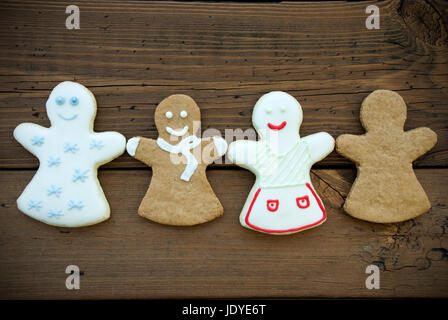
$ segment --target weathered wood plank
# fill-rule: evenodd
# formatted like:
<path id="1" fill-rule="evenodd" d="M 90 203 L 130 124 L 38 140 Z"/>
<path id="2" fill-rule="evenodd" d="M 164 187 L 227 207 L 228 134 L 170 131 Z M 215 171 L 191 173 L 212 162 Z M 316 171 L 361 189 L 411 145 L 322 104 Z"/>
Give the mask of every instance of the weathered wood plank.
<path id="1" fill-rule="evenodd" d="M 402 5 L 397 1 L 380 1 L 381 30 L 368 30 L 364 27 L 366 2 L 253 4 L 247 3 L 190 3 L 102 2 L 98 3 L 78 2 L 81 12 L 81 30 L 65 29 L 65 3 L 50 3 L 39 1 L 1 1 L 0 9 L 0 168 L 35 168 L 38 161 L 12 139 L 12 130 L 21 122 L 33 122 L 43 125 L 49 125 L 45 112 L 45 102 L 52 87 L 62 80 L 76 80 L 91 88 L 97 98 L 99 106 L 96 127 L 97 131 L 118 130 L 128 138 L 140 134 L 154 139 L 157 135 L 153 121 L 153 112 L 158 102 L 173 92 L 190 94 L 202 106 L 203 128 L 215 128 L 224 133 L 225 129 L 251 128 L 251 108 L 262 94 L 272 90 L 285 90 L 296 96 L 304 108 L 303 135 L 326 130 L 335 137 L 343 133 L 360 133 L 359 108 L 363 98 L 375 89 L 384 88 L 398 91 L 408 103 L 408 118 L 406 129 L 427 125 L 438 133 L 439 141 L 433 150 L 415 163 L 419 166 L 448 166 L 448 131 L 446 127 L 448 92 L 448 59 L 446 41 L 446 25 L 438 12 L 423 2 L 423 6 Z M 106 166 L 133 168 L 141 165 L 126 155 Z M 334 153 L 322 162 L 322 166 L 349 165 L 348 161 Z"/>
<path id="2" fill-rule="evenodd" d="M 15 200 L 34 174 L 32 170 L 0 170 L 0 184 L 3 188 L 0 200 L 0 298 L 34 299 L 117 298 L 244 297 L 448 297 L 448 238 L 447 234 L 448 218 L 446 190 L 448 186 L 448 169 L 418 169 L 417 174 L 433 205 L 430 212 L 412 221 L 389 225 L 371 224 L 354 219 L 342 212 L 340 208 L 354 178 L 355 170 L 345 169 L 333 170 L 327 169 L 313 170 L 312 180 L 328 211 L 328 221 L 320 227 L 291 236 L 281 237 L 268 236 L 242 228 L 238 220 L 239 213 L 254 179 L 246 170 L 216 169 L 208 171 L 209 179 L 225 209 L 224 215 L 211 223 L 189 228 L 168 227 L 145 220 L 137 215 L 137 208 L 146 190 L 151 174 L 151 170 L 100 170 L 100 179 L 112 209 L 112 219 L 96 226 L 72 230 L 51 227 L 30 219 L 17 210 Z M 65 267 L 71 264 L 78 265 L 83 273 L 80 291 L 65 290 Z M 367 290 L 365 286 L 365 267 L 375 263 L 381 268 L 381 290 Z"/>

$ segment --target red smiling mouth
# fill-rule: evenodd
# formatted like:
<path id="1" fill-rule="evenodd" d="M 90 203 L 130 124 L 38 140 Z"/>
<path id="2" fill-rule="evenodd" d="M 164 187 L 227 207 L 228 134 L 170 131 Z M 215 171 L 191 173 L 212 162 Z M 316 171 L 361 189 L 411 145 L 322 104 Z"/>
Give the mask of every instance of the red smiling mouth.
<path id="1" fill-rule="evenodd" d="M 286 121 L 284 121 L 279 125 L 274 125 L 270 123 L 268 123 L 268 127 L 273 130 L 279 130 L 283 129 L 286 125 L 287 124 Z"/>

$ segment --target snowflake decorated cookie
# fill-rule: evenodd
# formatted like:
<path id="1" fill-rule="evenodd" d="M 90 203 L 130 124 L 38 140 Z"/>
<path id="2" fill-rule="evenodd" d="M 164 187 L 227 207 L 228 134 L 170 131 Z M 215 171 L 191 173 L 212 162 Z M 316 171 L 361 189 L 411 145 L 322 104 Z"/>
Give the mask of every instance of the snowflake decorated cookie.
<path id="1" fill-rule="evenodd" d="M 252 122 L 260 137 L 260 141 L 245 141 L 241 140 L 231 143 L 227 154 L 230 160 L 234 163 L 253 172 L 256 176 L 256 181 L 240 214 L 240 223 L 245 227 L 268 234 L 281 235 L 294 233 L 318 226 L 326 220 L 326 215 L 324 205 L 312 185 L 310 177 L 310 170 L 313 164 L 323 159 L 334 149 L 334 140 L 328 133 L 322 132 L 303 137 L 299 136 L 299 129 L 302 122 L 302 109 L 298 101 L 290 95 L 284 92 L 276 91 L 263 95 L 257 102 L 253 111 Z"/>
<path id="2" fill-rule="evenodd" d="M 97 168 L 122 154 L 125 149 L 125 137 L 116 132 L 104 132 L 98 133 L 93 131 L 93 125 L 96 113 L 96 100 L 92 93 L 81 84 L 69 81 L 58 84 L 52 91 L 46 104 L 47 113 L 52 126 L 48 128 L 30 123 L 21 123 L 14 131 L 14 138 L 30 152 L 38 158 L 40 163 L 38 171 L 17 200 L 18 208 L 30 217 L 54 226 L 73 227 L 87 226 L 101 222 L 109 218 L 110 214 L 110 208 L 97 177 Z"/>

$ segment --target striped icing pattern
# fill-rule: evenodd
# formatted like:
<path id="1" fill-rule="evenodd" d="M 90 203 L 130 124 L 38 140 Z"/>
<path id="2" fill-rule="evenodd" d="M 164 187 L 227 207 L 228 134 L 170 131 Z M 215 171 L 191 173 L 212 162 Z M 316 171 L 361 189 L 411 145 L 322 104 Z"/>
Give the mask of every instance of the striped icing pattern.
<path id="1" fill-rule="evenodd" d="M 259 178 L 260 187 L 264 188 L 269 187 L 279 187 L 292 186 L 304 184 L 309 181 L 309 171 L 312 165 L 307 143 L 300 139 L 297 144 L 289 151 L 283 155 L 277 155 L 264 143 L 259 143 L 257 147 L 256 161 L 254 167 Z"/>

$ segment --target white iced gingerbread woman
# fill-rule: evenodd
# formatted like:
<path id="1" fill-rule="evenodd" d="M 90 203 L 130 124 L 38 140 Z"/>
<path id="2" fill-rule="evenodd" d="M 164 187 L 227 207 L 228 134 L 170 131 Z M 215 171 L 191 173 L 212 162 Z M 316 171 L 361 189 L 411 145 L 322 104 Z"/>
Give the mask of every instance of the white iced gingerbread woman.
<path id="1" fill-rule="evenodd" d="M 240 214 L 240 223 L 245 227 L 265 233 L 277 235 L 289 234 L 305 230 L 322 224 L 326 219 L 325 207 L 311 184 L 310 175 L 311 166 L 325 157 L 334 150 L 334 140 L 328 133 L 322 132 L 303 137 L 299 136 L 299 129 L 302 122 L 302 109 L 298 101 L 293 97 L 285 92 L 275 91 L 264 95 L 258 100 L 254 108 L 252 118 L 253 125 L 260 136 L 260 141 L 238 141 L 231 143 L 227 155 L 232 162 L 255 173 L 256 181 Z"/>
<path id="2" fill-rule="evenodd" d="M 14 138 L 40 160 L 40 165 L 38 171 L 17 200 L 19 210 L 31 217 L 50 225 L 68 227 L 79 227 L 95 224 L 110 218 L 110 208 L 97 177 L 97 168 L 122 154 L 125 148 L 125 137 L 117 132 L 107 132 L 97 133 L 93 131 L 93 125 L 96 113 L 96 101 L 94 95 L 85 87 L 78 83 L 66 81 L 59 84 L 52 91 L 46 103 L 46 109 L 51 125 L 50 129 L 31 123 L 21 123 L 14 131 Z"/>

